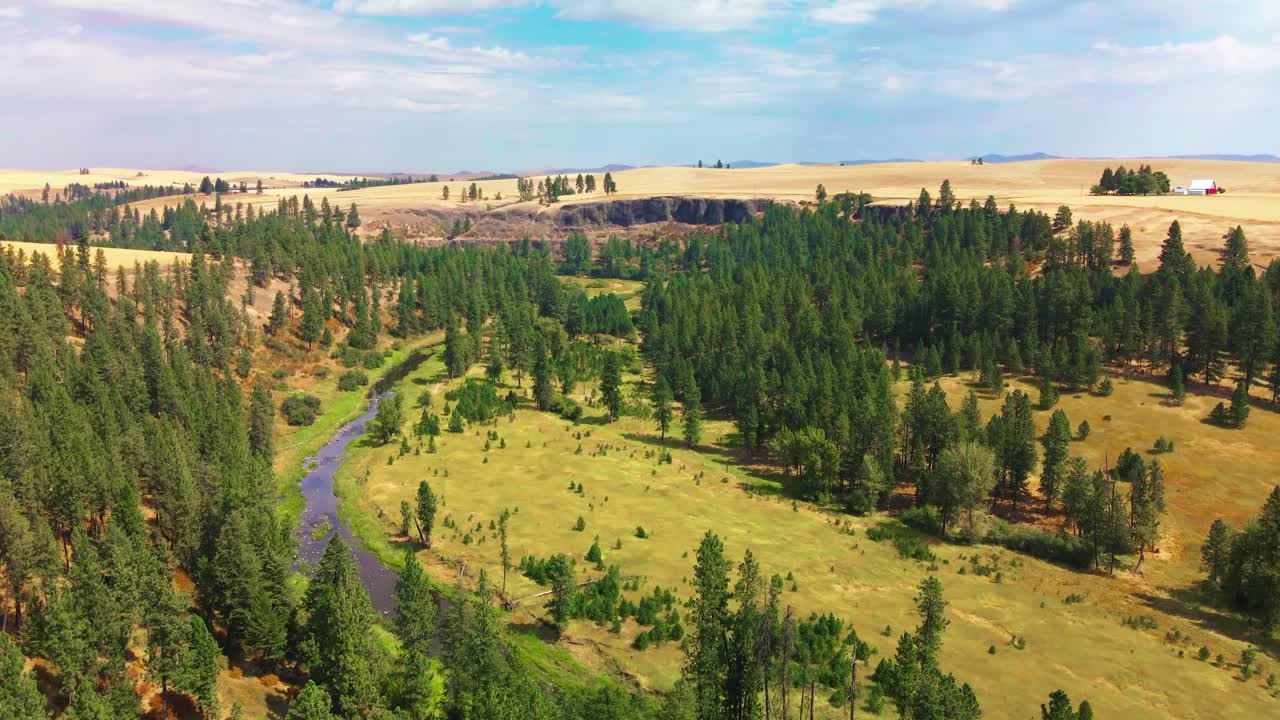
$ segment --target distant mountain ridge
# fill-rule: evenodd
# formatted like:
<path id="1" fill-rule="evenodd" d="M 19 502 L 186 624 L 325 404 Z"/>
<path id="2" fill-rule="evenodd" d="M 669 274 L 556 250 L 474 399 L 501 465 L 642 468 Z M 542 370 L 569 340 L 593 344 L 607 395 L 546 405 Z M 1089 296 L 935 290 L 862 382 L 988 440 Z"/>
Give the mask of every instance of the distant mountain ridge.
<path id="1" fill-rule="evenodd" d="M 1280 162 L 1280 157 L 1270 154 L 1248 154 L 1211 153 L 1207 154 L 1189 154 L 1158 156 L 1149 156 L 1153 159 L 1183 159 L 1274 163 Z M 967 159 L 981 158 L 983 162 L 996 164 L 1029 161 L 1063 159 L 1102 160 L 1125 159 L 1112 156 L 1082 157 L 1066 157 L 1040 152 L 1017 155 L 988 154 Z"/>
<path id="2" fill-rule="evenodd" d="M 1027 154 L 1014 155 L 990 154 L 978 156 L 984 163 L 1000 164 L 1007 163 L 1042 160 L 1063 159 L 1063 157 L 1042 152 L 1036 152 Z"/>

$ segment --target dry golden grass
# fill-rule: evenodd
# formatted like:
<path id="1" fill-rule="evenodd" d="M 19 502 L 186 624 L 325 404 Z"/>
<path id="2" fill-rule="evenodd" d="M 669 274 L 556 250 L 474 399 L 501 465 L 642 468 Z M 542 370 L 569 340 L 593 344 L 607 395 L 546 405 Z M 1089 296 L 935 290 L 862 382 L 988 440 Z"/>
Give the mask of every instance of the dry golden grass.
<path id="1" fill-rule="evenodd" d="M 175 259 L 188 262 L 191 254 L 180 252 L 172 252 L 126 249 L 110 247 L 104 247 L 108 269 L 113 273 L 119 265 L 131 270 L 136 263 L 158 262 L 163 269 L 170 267 Z M 53 244 L 0 240 L 0 247 L 12 247 L 15 252 L 22 251 L 28 257 L 37 252 L 48 255 L 56 265 L 57 247 Z M 90 251 L 96 253 L 97 247 L 93 247 Z"/>

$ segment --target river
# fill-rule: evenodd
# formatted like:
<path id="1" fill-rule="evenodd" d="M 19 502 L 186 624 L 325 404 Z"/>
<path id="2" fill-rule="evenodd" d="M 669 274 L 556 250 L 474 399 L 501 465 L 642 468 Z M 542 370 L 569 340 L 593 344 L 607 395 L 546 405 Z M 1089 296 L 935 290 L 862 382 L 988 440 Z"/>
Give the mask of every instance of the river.
<path id="1" fill-rule="evenodd" d="M 366 425 L 376 414 L 379 401 L 390 394 L 392 386 L 434 353 L 416 349 L 404 362 L 388 371 L 370 390 L 368 407 L 358 418 L 342 426 L 318 452 L 304 461 L 305 474 L 301 487 L 306 504 L 296 536 L 298 543 L 298 565 L 303 572 L 310 575 L 334 533 L 339 533 L 355 559 L 361 579 L 375 610 L 385 616 L 395 612 L 394 590 L 398 574 L 383 565 L 375 555 L 364 550 L 337 513 L 337 498 L 334 492 L 334 477 L 342 463 L 346 450 L 351 443 L 364 435 Z M 322 526 L 327 519 L 328 531 L 318 537 L 313 534 L 317 526 Z"/>

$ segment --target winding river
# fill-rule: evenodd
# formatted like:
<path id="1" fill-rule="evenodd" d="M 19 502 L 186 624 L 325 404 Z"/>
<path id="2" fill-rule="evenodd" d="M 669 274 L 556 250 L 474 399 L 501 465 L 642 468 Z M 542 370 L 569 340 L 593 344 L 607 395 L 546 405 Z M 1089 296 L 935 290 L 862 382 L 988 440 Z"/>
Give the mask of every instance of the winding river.
<path id="1" fill-rule="evenodd" d="M 364 435 L 366 425 L 376 414 L 379 401 L 390 393 L 390 388 L 432 355 L 430 351 L 420 349 L 414 351 L 405 361 L 389 370 L 370 390 L 368 407 L 358 418 L 342 426 L 318 452 L 304 461 L 305 474 L 301 487 L 306 504 L 296 536 L 298 543 L 298 566 L 309 575 L 321 558 L 328 543 L 335 533 L 339 534 L 354 556 L 362 582 L 375 609 L 386 616 L 395 612 L 394 590 L 398 574 L 380 563 L 377 557 L 363 549 L 359 540 L 342 521 L 337 510 L 338 499 L 334 493 L 334 477 L 342 463 L 346 450 L 351 443 Z M 327 522 L 328 531 L 318 536 L 315 529 Z"/>

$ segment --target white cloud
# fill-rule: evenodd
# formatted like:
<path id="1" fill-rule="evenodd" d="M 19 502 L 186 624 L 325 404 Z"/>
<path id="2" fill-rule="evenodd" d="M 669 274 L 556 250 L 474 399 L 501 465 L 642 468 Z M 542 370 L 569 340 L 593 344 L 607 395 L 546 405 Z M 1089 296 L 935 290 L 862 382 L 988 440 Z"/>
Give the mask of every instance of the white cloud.
<path id="1" fill-rule="evenodd" d="M 459 2 L 452 0 L 337 0 L 334 4 L 334 9 L 339 12 L 368 15 L 403 16 L 462 15 L 478 11 L 513 7 L 524 4 L 527 0 L 466 0 Z"/>
<path id="2" fill-rule="evenodd" d="M 902 77 L 895 75 L 888 75 L 881 79 L 880 83 L 880 87 L 887 92 L 895 93 L 899 92 L 905 88 L 905 82 Z"/>
<path id="3" fill-rule="evenodd" d="M 873 22 L 881 13 L 893 11 L 906 12 L 911 11 L 934 10 L 963 14 L 975 11 L 1004 12 L 1019 4 L 1022 0 L 833 0 L 810 8 L 808 14 L 811 19 L 820 23 L 843 25 L 858 25 Z"/>
<path id="4" fill-rule="evenodd" d="M 22 7 L 4 6 L 0 8 L 0 21 L 9 20 L 16 20 L 24 17 L 24 11 Z"/>
<path id="5" fill-rule="evenodd" d="M 810 15 L 814 20 L 825 23 L 842 24 L 864 24 L 872 21 L 875 17 L 876 13 L 881 7 L 881 3 L 877 0 L 853 0 L 837 2 L 830 5 L 815 8 L 811 10 Z"/>
<path id="6" fill-rule="evenodd" d="M 445 50 L 449 49 L 449 38 L 441 36 L 434 36 L 429 33 L 410 34 L 407 38 L 411 43 L 438 50 Z"/>
<path id="7" fill-rule="evenodd" d="M 1254 45 L 1227 34 L 1210 40 L 1130 46 L 1105 41 L 1094 43 L 1089 53 L 1076 55 L 1054 54 L 1032 54 L 994 60 L 977 60 L 961 70 L 942 72 L 935 76 L 939 89 L 952 95 L 1000 100 L 1018 99 L 1050 94 L 1074 87 L 1144 85 L 1153 86 L 1180 85 L 1198 78 L 1225 76 L 1235 79 L 1272 73 L 1280 69 L 1280 41 Z"/>
<path id="8" fill-rule="evenodd" d="M 575 20 L 623 22 L 657 30 L 716 32 L 745 29 L 792 6 L 791 0 L 550 0 L 558 9 L 558 17 Z"/>

